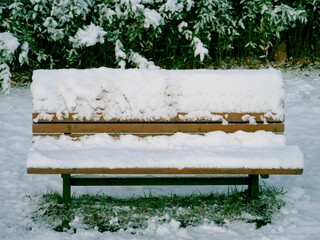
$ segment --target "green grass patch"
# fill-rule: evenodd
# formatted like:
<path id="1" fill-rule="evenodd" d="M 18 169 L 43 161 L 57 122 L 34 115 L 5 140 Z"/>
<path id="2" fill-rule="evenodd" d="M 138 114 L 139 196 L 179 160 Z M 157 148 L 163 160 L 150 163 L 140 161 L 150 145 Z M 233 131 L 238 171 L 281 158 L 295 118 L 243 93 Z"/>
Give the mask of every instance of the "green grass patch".
<path id="1" fill-rule="evenodd" d="M 72 231 L 76 232 L 78 228 L 85 229 L 96 229 L 101 232 L 108 231 L 113 232 L 121 230 L 131 231 L 136 234 L 139 230 L 146 229 L 149 221 L 158 221 L 159 224 L 164 223 L 168 223 L 173 219 L 179 222 L 181 227 L 197 226 L 206 223 L 214 223 L 220 225 L 224 225 L 229 222 L 237 220 L 243 221 L 249 223 L 255 223 L 257 228 L 261 227 L 272 222 L 273 217 L 285 203 L 282 197 L 284 193 L 282 189 L 278 189 L 271 187 L 263 186 L 260 190 L 260 199 L 249 201 L 246 197 L 245 193 L 235 190 L 228 194 L 219 194 L 217 193 L 205 194 L 198 193 L 184 196 L 172 194 L 165 196 L 155 196 L 151 194 L 144 196 L 125 199 L 116 198 L 104 195 L 87 195 L 73 196 L 71 205 L 69 206 L 61 203 L 61 195 L 57 193 L 48 193 L 42 196 L 37 203 L 36 209 L 33 213 L 32 217 L 35 222 L 44 223 L 56 231 Z"/>

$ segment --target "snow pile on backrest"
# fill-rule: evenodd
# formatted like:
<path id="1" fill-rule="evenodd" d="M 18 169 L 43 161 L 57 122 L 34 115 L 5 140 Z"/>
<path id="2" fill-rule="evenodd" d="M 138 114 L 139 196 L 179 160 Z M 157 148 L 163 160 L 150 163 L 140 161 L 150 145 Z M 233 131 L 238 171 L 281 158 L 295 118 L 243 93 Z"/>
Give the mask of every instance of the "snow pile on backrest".
<path id="1" fill-rule="evenodd" d="M 175 117 L 180 113 L 188 113 L 189 118 L 207 118 L 212 113 L 236 112 L 241 113 L 260 112 L 271 113 L 278 119 L 283 119 L 283 108 L 284 92 L 281 72 L 275 69 L 261 70 L 175 70 L 119 69 L 100 68 L 83 70 L 71 69 L 49 70 L 36 70 L 33 74 L 33 82 L 31 86 L 31 90 L 33 97 L 33 112 L 42 113 L 54 113 L 59 117 L 73 113 L 77 113 L 76 118 L 96 119 L 102 116 L 106 121 L 113 118 L 126 119 L 142 119 L 146 120 L 159 119 L 169 119 Z"/>

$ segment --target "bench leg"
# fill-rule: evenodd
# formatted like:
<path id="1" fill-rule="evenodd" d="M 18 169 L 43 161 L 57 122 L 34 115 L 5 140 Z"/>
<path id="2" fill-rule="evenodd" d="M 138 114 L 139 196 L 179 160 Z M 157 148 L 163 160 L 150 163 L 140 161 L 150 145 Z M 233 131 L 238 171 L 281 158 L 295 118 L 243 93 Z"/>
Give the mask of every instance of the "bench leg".
<path id="1" fill-rule="evenodd" d="M 70 204 L 71 202 L 71 189 L 70 174 L 62 174 L 61 176 L 63 179 L 63 193 L 62 195 L 63 199 L 63 203 L 66 204 Z"/>
<path id="2" fill-rule="evenodd" d="M 258 199 L 259 195 L 259 175 L 249 175 L 248 193 L 250 199 Z"/>

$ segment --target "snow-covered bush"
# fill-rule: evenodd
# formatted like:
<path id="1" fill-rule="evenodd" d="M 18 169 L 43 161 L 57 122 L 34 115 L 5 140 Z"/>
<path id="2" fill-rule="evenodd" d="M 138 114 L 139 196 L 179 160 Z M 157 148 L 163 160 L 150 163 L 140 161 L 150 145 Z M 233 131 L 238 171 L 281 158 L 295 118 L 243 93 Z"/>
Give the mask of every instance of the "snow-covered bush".
<path id="1" fill-rule="evenodd" d="M 17 38 L 15 38 L 12 34 L 8 32 L 3 32 L 5 33 L 0 33 L 0 81 L 2 81 L 2 89 L 5 94 L 9 94 L 10 92 L 10 86 L 11 76 L 9 64 L 13 61 L 14 55 L 15 52 L 19 45 Z"/>
<path id="2" fill-rule="evenodd" d="M 228 0 L 201 0 L 197 1 L 196 16 L 194 23 L 195 34 L 199 34 L 208 45 L 214 43 L 216 44 L 216 49 L 214 49 L 220 61 L 223 53 L 224 52 L 233 48 L 232 43 L 234 38 L 239 35 L 237 28 L 237 22 L 233 12 L 232 1 Z"/>
<path id="3" fill-rule="evenodd" d="M 92 22 L 90 25 L 84 27 L 84 29 L 79 29 L 74 37 L 70 37 L 69 40 L 73 45 L 74 48 L 85 47 L 93 46 L 94 45 L 99 42 L 99 43 L 103 44 L 104 42 L 104 35 L 106 35 L 106 33 L 103 29 L 102 27 L 94 25 Z"/>
<path id="4" fill-rule="evenodd" d="M 261 57 L 259 58 L 268 58 L 268 50 L 277 40 L 281 40 L 281 34 L 287 30 L 294 27 L 297 23 L 301 23 L 305 24 L 307 22 L 306 11 L 299 8 L 294 8 L 279 2 L 281 1 L 265 0 L 244 0 L 240 2 L 243 4 L 242 16 L 239 20 L 239 26 L 243 29 L 242 32 L 247 36 L 244 48 L 252 49 L 250 51 L 255 53 Z"/>
<path id="5" fill-rule="evenodd" d="M 3 0 L 0 4 L 0 34 L 9 33 L 16 38 L 18 47 L 9 54 L 4 45 L 0 45 L 1 61 L 1 76 L 3 88 L 8 89 L 10 81 L 10 71 L 22 69 L 75 67 L 80 68 L 85 68 L 102 66 L 128 68 L 133 67 L 152 68 L 156 67 L 169 68 L 195 68 L 211 66 L 220 66 L 226 57 L 251 58 L 264 58 L 272 61 L 276 47 L 279 43 L 285 41 L 291 44 L 299 37 L 293 38 L 295 29 L 308 30 L 304 46 L 313 49 L 313 55 L 320 57 L 320 6 L 319 1 L 312 0 L 291 1 L 287 0 L 244 0 L 238 1 L 224 0 L 44 0 Z M 301 46 L 290 46 L 290 53 L 294 53 L 293 49 L 297 49 L 301 52 Z"/>

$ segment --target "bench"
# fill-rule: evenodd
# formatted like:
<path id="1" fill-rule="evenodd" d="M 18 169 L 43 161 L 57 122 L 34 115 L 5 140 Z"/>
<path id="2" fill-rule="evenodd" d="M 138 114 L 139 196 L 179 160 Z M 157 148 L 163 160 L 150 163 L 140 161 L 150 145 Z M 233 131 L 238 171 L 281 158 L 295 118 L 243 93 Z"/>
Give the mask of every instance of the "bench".
<path id="1" fill-rule="evenodd" d="M 70 69 L 34 71 L 31 89 L 33 100 L 33 143 L 27 157 L 27 173 L 32 174 L 61 174 L 63 181 L 63 201 L 68 204 L 71 200 L 71 186 L 78 186 L 197 185 L 248 185 L 248 198 L 257 199 L 259 192 L 259 176 L 268 176 L 274 174 L 303 174 L 303 155 L 297 146 L 289 146 L 285 143 L 283 102 L 284 92 L 281 72 L 275 69 L 263 70 L 151 70 L 98 68 L 83 70 Z"/>

